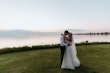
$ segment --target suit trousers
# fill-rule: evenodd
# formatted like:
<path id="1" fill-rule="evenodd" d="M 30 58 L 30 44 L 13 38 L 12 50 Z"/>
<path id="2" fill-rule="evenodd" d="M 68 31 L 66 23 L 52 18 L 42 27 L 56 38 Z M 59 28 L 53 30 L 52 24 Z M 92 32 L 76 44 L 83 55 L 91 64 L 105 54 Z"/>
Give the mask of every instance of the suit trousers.
<path id="1" fill-rule="evenodd" d="M 61 46 L 60 48 L 61 52 L 61 65 L 63 60 L 63 59 L 65 51 L 66 46 L 65 48 L 65 46 Z"/>

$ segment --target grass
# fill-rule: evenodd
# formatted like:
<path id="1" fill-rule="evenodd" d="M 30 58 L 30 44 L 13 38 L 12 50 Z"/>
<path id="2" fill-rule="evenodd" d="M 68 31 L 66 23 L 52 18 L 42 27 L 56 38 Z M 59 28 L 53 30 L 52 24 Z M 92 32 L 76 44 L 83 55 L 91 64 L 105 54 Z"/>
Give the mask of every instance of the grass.
<path id="1" fill-rule="evenodd" d="M 61 70 L 60 67 L 60 49 L 58 48 L 51 49 L 33 50 L 21 52 L 16 52 L 12 53 L 2 54 L 0 56 L 0 73 L 109 73 L 110 71 L 110 44 L 95 44 L 90 45 L 87 45 L 77 46 L 78 56 L 81 62 L 81 64 L 80 68 L 76 68 L 78 69 L 71 71 L 73 70 Z"/>

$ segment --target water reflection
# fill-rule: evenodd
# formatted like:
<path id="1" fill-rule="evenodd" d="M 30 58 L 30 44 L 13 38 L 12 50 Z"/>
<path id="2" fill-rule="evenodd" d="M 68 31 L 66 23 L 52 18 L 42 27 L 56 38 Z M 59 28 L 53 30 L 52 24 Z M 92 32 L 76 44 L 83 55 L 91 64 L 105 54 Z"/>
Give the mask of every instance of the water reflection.
<path id="1" fill-rule="evenodd" d="M 52 44 L 59 43 L 59 41 L 60 35 L 55 35 L 51 36 L 53 35 L 50 35 L 46 36 L 32 36 L 25 38 L 22 37 L 24 36 L 20 37 L 21 36 L 17 37 L 10 37 L 12 38 L 6 37 L 8 38 L 4 37 L 6 38 L 0 37 L 0 48 L 9 47 L 13 47 L 26 46 L 27 45 L 28 46 L 37 45 Z M 93 35 L 95 36 L 91 35 L 75 35 L 73 36 L 74 38 L 75 43 L 84 42 L 82 41 L 87 41 L 88 40 L 90 42 L 98 42 L 96 41 L 101 42 L 110 42 L 110 35 Z"/>

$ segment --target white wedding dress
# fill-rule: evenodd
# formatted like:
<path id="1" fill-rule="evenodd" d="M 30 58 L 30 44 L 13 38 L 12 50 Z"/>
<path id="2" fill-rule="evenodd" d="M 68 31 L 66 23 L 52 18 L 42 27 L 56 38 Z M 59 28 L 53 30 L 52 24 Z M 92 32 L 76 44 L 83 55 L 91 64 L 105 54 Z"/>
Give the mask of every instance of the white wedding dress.
<path id="1" fill-rule="evenodd" d="M 64 53 L 63 61 L 61 67 L 61 69 L 70 69 L 74 70 L 76 68 L 74 67 L 79 67 L 80 66 L 80 62 L 78 58 L 77 57 L 77 53 L 74 41 L 70 43 L 71 42 L 66 41 L 71 44 L 71 46 L 67 46 L 65 50 L 65 55 Z"/>

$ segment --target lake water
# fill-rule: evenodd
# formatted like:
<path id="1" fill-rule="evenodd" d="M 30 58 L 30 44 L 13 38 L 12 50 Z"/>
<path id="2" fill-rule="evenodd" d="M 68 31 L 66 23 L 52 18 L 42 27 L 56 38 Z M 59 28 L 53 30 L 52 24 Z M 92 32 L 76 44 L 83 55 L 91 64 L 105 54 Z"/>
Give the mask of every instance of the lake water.
<path id="1" fill-rule="evenodd" d="M 4 37 L 0 38 L 0 48 L 10 47 L 14 47 L 27 46 L 38 45 L 53 44 L 59 43 L 59 41 L 60 35 L 55 35 L 57 36 L 37 36 L 25 38 L 2 38 Z M 84 41 L 94 42 L 98 42 L 96 41 L 101 42 L 110 42 L 110 35 L 92 35 L 94 36 L 86 35 L 74 35 L 74 39 L 75 43 L 84 42 L 82 41 L 86 42 Z"/>

